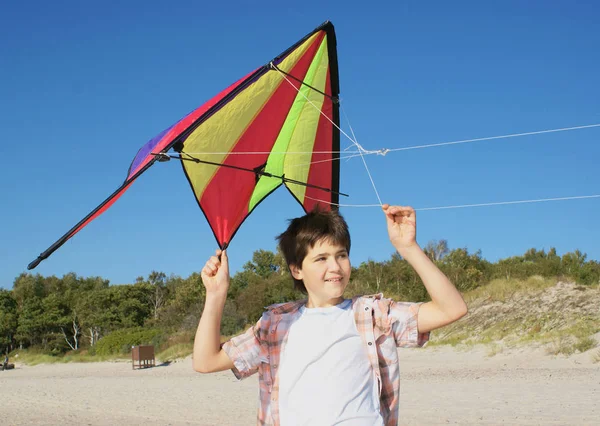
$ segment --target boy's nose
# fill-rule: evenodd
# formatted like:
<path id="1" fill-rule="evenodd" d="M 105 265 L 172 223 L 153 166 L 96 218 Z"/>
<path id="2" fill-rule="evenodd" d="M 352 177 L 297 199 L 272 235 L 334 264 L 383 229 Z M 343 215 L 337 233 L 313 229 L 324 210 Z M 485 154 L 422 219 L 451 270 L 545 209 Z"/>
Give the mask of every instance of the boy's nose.
<path id="1" fill-rule="evenodd" d="M 338 271 L 341 269 L 340 264 L 337 260 L 338 259 L 333 258 L 329 263 L 329 269 L 333 271 Z"/>

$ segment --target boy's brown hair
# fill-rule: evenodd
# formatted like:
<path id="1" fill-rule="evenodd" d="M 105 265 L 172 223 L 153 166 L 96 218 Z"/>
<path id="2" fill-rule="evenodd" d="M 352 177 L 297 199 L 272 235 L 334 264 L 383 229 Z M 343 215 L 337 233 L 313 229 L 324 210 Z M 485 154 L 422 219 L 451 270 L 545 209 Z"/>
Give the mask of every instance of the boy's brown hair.
<path id="1" fill-rule="evenodd" d="M 286 261 L 288 268 L 292 265 L 300 267 L 310 248 L 314 247 L 316 243 L 322 240 L 326 240 L 333 244 L 337 244 L 344 247 L 349 255 L 351 243 L 349 228 L 346 222 L 337 210 L 325 211 L 315 208 L 313 211 L 301 217 L 290 220 L 288 228 L 276 238 L 279 243 L 279 247 Z M 302 280 L 297 280 L 292 276 L 294 283 L 294 288 L 306 294 L 307 292 Z"/>

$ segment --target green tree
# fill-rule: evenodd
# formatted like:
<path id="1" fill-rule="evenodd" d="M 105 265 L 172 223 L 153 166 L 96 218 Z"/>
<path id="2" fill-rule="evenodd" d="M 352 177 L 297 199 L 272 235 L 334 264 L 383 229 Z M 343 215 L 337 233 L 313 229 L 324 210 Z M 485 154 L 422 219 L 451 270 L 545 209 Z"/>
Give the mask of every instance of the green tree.
<path id="1" fill-rule="evenodd" d="M 465 291 L 473 289 L 481 285 L 486 267 L 485 262 L 482 258 L 480 250 L 470 255 L 466 248 L 458 248 L 450 251 L 443 259 L 440 265 L 442 270 L 454 284 L 459 291 Z"/>
<path id="2" fill-rule="evenodd" d="M 600 264 L 596 261 L 588 261 L 580 268 L 578 278 L 578 282 L 582 283 L 587 285 L 600 284 Z"/>
<path id="3" fill-rule="evenodd" d="M 9 290 L 0 289 L 0 351 L 5 352 L 10 352 L 13 348 L 13 338 L 17 329 L 17 303 Z"/>
<path id="4" fill-rule="evenodd" d="M 447 240 L 429 241 L 424 250 L 426 254 L 432 261 L 436 262 L 441 261 L 443 257 L 449 253 L 449 249 Z"/>
<path id="5" fill-rule="evenodd" d="M 171 277 L 168 281 L 169 293 L 170 297 L 161 312 L 160 323 L 163 327 L 185 330 L 195 329 L 198 325 L 198 323 L 205 298 L 205 289 L 202 283 L 200 274 L 195 272 L 186 279 L 178 277 Z"/>
<path id="6" fill-rule="evenodd" d="M 156 271 L 153 270 L 148 276 L 147 280 L 144 280 L 141 276 L 136 279 L 136 284 L 148 286 L 147 299 L 153 313 L 153 319 L 156 321 L 159 315 L 159 310 L 163 307 L 167 300 L 168 296 L 167 277 L 165 273 Z"/>
<path id="7" fill-rule="evenodd" d="M 40 299 L 46 296 L 46 289 L 44 283 L 44 279 L 40 274 L 34 275 L 27 273 L 21 273 L 15 280 L 13 284 L 13 296 L 19 307 L 27 300 L 34 299 Z"/>
<path id="8" fill-rule="evenodd" d="M 137 283 L 133 285 L 114 286 L 110 289 L 114 291 L 115 301 L 117 302 L 120 326 L 127 328 L 138 327 L 143 326 L 145 321 L 151 317 L 152 313 L 152 309 L 148 302 L 152 289 L 144 284 Z"/>
<path id="9" fill-rule="evenodd" d="M 277 258 L 279 255 L 270 251 L 261 249 L 254 252 L 252 257 L 252 261 L 247 262 L 243 267 L 243 271 L 248 271 L 261 277 L 266 278 L 272 274 L 279 271 L 281 264 L 281 260 Z"/>
<path id="10" fill-rule="evenodd" d="M 579 250 L 574 250 L 576 251 L 564 254 L 561 260 L 561 264 L 563 273 L 568 276 L 574 278 L 578 277 L 581 270 L 586 262 L 587 255 L 583 253 Z"/>
<path id="11" fill-rule="evenodd" d="M 61 352 L 66 348 L 62 337 L 65 334 L 60 332 L 68 325 L 70 311 L 61 294 L 53 293 L 42 299 L 42 307 L 40 317 L 42 345 L 44 349 L 49 349 L 55 352 Z M 70 343 L 67 339 L 65 343 Z"/>
<path id="12" fill-rule="evenodd" d="M 430 300 L 423 282 L 418 275 L 406 260 L 403 259 L 398 253 L 394 253 L 389 263 L 391 277 L 389 288 L 390 293 L 394 295 L 399 300 L 417 302 L 422 302 Z"/>
<path id="13" fill-rule="evenodd" d="M 43 314 L 43 308 L 41 298 L 34 297 L 30 299 L 24 299 L 18 306 L 18 323 L 15 335 L 15 337 L 22 348 L 24 343 L 26 343 L 30 346 L 41 343 L 44 327 L 42 316 Z"/>
<path id="14" fill-rule="evenodd" d="M 245 287 L 239 293 L 236 299 L 237 311 L 246 323 L 253 323 L 259 319 L 265 307 L 273 304 L 296 300 L 307 297 L 298 291 L 294 290 L 291 277 L 287 274 L 283 275 L 274 271 L 266 277 L 248 271 L 244 271 Z"/>
<path id="15" fill-rule="evenodd" d="M 114 296 L 115 291 L 109 288 L 105 288 L 83 293 L 77 300 L 75 308 L 79 318 L 82 329 L 82 333 L 87 337 L 89 346 L 94 346 L 103 334 L 117 328 L 120 323 L 117 302 Z"/>

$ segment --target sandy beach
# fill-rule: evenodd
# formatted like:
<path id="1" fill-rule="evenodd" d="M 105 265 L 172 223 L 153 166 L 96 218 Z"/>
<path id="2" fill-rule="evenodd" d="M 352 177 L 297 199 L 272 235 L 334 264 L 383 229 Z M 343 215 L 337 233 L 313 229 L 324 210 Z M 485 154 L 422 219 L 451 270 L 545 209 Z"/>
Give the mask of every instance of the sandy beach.
<path id="1" fill-rule="evenodd" d="M 0 387 L 2 396 L 1 425 L 51 425 L 66 424 L 89 425 L 255 425 L 258 388 L 257 378 L 253 377 L 240 382 L 229 372 L 206 375 L 194 373 L 190 358 L 150 369 L 133 371 L 129 362 L 114 362 L 28 366 L 16 363 L 16 370 L 0 372 Z M 549 356 L 540 351 L 528 350 L 510 350 L 488 357 L 485 347 L 463 351 L 448 347 L 400 350 L 402 376 L 400 425 L 487 424 L 492 425 L 600 425 L 600 363 L 593 364 L 590 352 L 566 358 Z"/>

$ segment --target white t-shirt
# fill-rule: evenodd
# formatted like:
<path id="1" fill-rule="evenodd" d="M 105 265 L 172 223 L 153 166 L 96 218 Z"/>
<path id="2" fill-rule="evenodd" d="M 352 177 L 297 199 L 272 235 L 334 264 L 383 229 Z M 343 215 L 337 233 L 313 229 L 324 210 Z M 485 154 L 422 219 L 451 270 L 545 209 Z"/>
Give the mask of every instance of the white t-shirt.
<path id="1" fill-rule="evenodd" d="M 318 426 L 322 425 L 367 426 L 383 426 L 383 421 L 379 409 L 378 386 L 368 359 L 365 347 L 356 327 L 350 300 L 346 300 L 339 305 L 325 308 L 300 308 L 300 318 L 291 325 L 284 350 L 281 356 L 279 372 L 279 381 L 280 389 L 279 402 L 281 426 L 302 425 Z"/>

